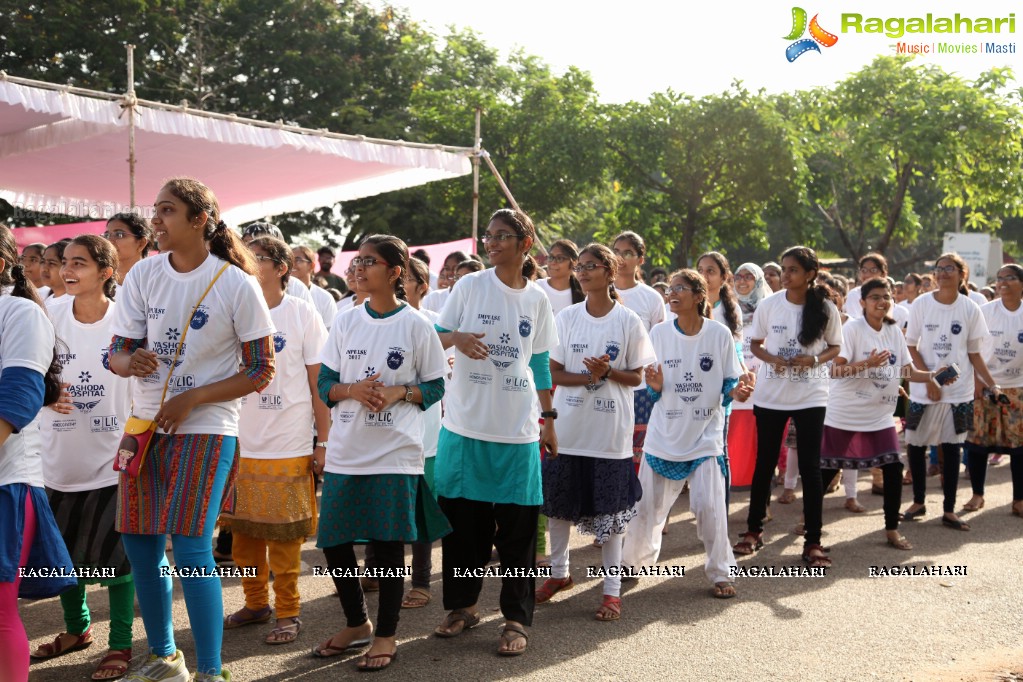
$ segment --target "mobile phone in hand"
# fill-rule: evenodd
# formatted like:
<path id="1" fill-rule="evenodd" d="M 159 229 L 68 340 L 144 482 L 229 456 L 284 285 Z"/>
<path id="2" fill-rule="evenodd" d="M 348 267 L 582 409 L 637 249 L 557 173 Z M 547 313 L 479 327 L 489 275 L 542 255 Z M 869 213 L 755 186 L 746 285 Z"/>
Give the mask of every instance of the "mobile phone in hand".
<path id="1" fill-rule="evenodd" d="M 953 362 L 947 367 L 934 376 L 934 380 L 941 386 L 943 386 L 953 379 L 960 375 L 960 369 L 957 364 Z"/>

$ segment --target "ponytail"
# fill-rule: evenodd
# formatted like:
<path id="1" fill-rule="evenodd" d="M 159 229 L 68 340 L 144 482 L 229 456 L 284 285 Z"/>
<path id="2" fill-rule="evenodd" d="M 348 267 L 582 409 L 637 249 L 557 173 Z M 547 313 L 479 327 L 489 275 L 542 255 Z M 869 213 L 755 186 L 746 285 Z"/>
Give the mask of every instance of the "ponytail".
<path id="1" fill-rule="evenodd" d="M 407 294 L 404 287 L 405 273 L 404 267 L 395 282 L 395 292 L 396 298 L 400 301 L 407 302 Z"/>
<path id="2" fill-rule="evenodd" d="M 258 273 L 255 258 L 235 233 L 229 229 L 220 216 L 219 204 L 212 190 L 201 182 L 191 178 L 173 178 L 163 186 L 188 207 L 188 218 L 193 219 L 201 213 L 206 213 L 206 221 L 203 227 L 203 238 L 207 242 L 210 253 L 230 263 L 253 277 Z"/>
<path id="3" fill-rule="evenodd" d="M 830 313 L 827 307 L 827 301 L 832 298 L 833 293 L 827 285 L 811 283 L 806 294 L 806 300 L 803 310 L 802 323 L 798 338 L 799 344 L 808 347 L 824 336 L 825 329 L 830 320 Z"/>
<path id="4" fill-rule="evenodd" d="M 726 283 L 721 286 L 719 293 L 719 299 L 720 303 L 723 308 L 726 324 L 734 336 L 742 330 L 742 322 L 741 317 L 737 314 L 738 304 L 736 296 L 730 284 Z"/>
<path id="5" fill-rule="evenodd" d="M 609 285 L 609 295 L 611 299 L 617 302 L 621 303 L 622 301 L 620 295 L 614 285 L 613 278 Z"/>
<path id="6" fill-rule="evenodd" d="M 21 298 L 27 299 L 41 306 L 42 304 L 35 287 L 25 274 L 23 264 L 15 263 L 11 269 L 11 279 L 13 283 L 12 295 Z M 0 284 L 5 284 L 1 280 Z"/>
<path id="7" fill-rule="evenodd" d="M 210 253 L 232 264 L 250 275 L 256 275 L 257 271 L 255 259 L 251 252 L 240 239 L 222 220 L 217 220 L 209 244 Z"/>
<path id="8" fill-rule="evenodd" d="M 576 277 L 574 273 L 570 273 L 569 278 L 569 282 L 571 294 L 571 299 L 573 304 L 579 303 L 584 301 L 586 296 L 577 277 Z M 612 283 L 611 288 L 611 293 L 613 299 L 616 296 Z"/>

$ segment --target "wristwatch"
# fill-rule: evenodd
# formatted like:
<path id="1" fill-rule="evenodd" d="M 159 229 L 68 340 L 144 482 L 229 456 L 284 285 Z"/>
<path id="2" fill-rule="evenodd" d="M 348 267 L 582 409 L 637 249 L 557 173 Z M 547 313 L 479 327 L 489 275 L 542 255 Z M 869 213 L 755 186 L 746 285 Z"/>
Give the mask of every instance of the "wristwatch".
<path id="1" fill-rule="evenodd" d="M 413 402 L 413 390 L 412 386 L 406 385 L 404 387 L 406 391 L 404 400 L 409 403 Z"/>
<path id="2" fill-rule="evenodd" d="M 315 447 L 319 447 L 326 448 L 327 446 L 327 441 L 317 441 L 314 446 Z"/>
<path id="3" fill-rule="evenodd" d="M 544 419 L 549 419 L 556 420 L 558 417 L 558 413 L 556 409 L 553 409 L 549 411 L 542 411 L 539 415 Z"/>
<path id="4" fill-rule="evenodd" d="M 611 369 L 610 365 L 607 371 L 601 378 L 602 380 L 606 380 L 609 378 L 612 371 L 612 367 Z"/>
<path id="5" fill-rule="evenodd" d="M 814 364 L 812 365 L 815 367 L 819 366 L 820 362 L 819 360 L 819 356 L 815 355 L 813 357 Z"/>

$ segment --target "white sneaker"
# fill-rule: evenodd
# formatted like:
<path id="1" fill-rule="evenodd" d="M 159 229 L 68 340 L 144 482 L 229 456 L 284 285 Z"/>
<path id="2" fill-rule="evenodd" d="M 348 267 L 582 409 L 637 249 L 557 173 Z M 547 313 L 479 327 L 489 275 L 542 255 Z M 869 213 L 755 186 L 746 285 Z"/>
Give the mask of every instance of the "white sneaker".
<path id="1" fill-rule="evenodd" d="M 222 668 L 221 672 L 215 675 L 206 673 L 196 673 L 193 678 L 193 682 L 231 682 L 231 674 L 226 668 Z"/>
<path id="2" fill-rule="evenodd" d="M 150 654 L 146 662 L 123 678 L 123 682 L 189 682 L 189 674 L 186 667 L 183 652 L 177 650 L 173 659 L 168 661 L 162 657 Z"/>

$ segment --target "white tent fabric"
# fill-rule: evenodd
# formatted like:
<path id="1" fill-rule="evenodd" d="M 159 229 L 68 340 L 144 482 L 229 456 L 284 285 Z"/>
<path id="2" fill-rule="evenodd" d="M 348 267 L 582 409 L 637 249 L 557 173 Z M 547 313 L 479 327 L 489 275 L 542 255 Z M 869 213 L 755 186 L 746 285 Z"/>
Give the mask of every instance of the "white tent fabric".
<path id="1" fill-rule="evenodd" d="M 198 178 L 216 191 L 226 223 L 235 224 L 275 214 L 307 210 L 470 173 L 472 149 L 379 140 L 249 120 L 142 101 L 135 106 L 136 148 L 136 202 L 148 207 L 166 178 L 185 175 Z M 98 218 L 129 209 L 128 123 L 122 97 L 0 76 L 0 197 L 21 209 Z"/>

